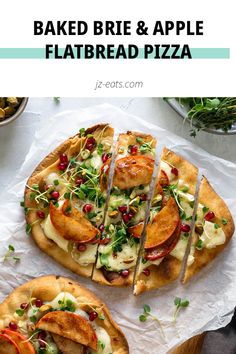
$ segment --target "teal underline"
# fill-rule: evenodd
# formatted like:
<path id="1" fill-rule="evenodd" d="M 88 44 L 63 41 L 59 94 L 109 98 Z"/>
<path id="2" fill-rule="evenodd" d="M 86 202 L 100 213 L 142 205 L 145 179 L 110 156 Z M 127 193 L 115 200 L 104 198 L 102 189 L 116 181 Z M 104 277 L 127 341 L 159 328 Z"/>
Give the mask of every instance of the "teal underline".
<path id="1" fill-rule="evenodd" d="M 0 59 L 45 59 L 46 53 L 45 48 L 0 48 Z M 190 48 L 192 59 L 230 59 L 230 48 Z M 139 53 L 136 59 L 144 59 L 144 49 L 139 47 Z M 64 52 L 64 48 L 58 48 L 58 54 L 63 56 Z M 154 52 L 148 56 L 148 59 L 157 59 Z M 84 49 L 81 49 L 81 59 L 85 59 L 85 54 Z M 55 56 L 55 52 L 50 55 L 50 59 L 60 59 Z M 77 60 L 77 50 L 73 49 L 74 56 Z M 168 54 L 171 55 L 174 49 L 171 47 Z M 162 55 L 164 50 L 163 48 L 160 48 L 160 55 Z M 181 54 L 182 49 L 179 49 L 177 55 Z M 128 49 L 126 47 L 126 53 L 128 53 Z M 117 49 L 114 49 L 114 53 L 116 53 Z M 72 58 L 65 58 L 70 60 Z M 104 53 L 106 56 L 106 51 Z"/>

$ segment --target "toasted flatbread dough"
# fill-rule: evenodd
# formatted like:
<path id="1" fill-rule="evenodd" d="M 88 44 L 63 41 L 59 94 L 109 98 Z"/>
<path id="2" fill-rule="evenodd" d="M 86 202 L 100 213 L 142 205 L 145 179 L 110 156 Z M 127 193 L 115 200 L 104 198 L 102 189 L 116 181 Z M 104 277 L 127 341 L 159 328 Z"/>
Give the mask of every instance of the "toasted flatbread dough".
<path id="1" fill-rule="evenodd" d="M 79 275 L 82 275 L 86 277 L 90 277 L 92 273 L 93 265 L 83 266 L 79 265 L 76 261 L 74 261 L 70 254 L 66 252 L 56 245 L 53 241 L 46 237 L 40 224 L 41 223 L 37 223 L 32 226 L 32 236 L 39 248 L 65 267 Z M 67 140 L 41 161 L 27 181 L 27 185 L 31 186 L 35 184 L 39 184 L 43 177 L 48 175 L 51 172 L 57 171 L 58 156 L 63 153 L 67 153 L 69 157 L 76 153 L 78 153 L 85 139 L 84 137 L 81 138 L 79 133 L 73 137 Z M 86 130 L 86 134 L 92 134 L 96 136 L 104 129 L 103 137 L 113 137 L 114 129 L 106 124 L 101 124 L 92 127 Z M 25 206 L 30 207 L 35 206 L 29 197 L 31 191 L 26 186 L 25 193 Z M 26 215 L 26 220 L 28 224 L 32 224 L 37 218 L 36 212 L 32 211 Z"/>
<path id="2" fill-rule="evenodd" d="M 163 260 L 158 266 L 154 265 L 148 267 L 151 271 L 149 276 L 145 276 L 144 274 L 137 275 L 135 280 L 134 293 L 136 295 L 140 294 L 145 291 L 162 287 L 176 280 L 179 276 L 182 266 L 182 262 L 177 259 L 169 254 Z M 189 193 L 193 195 L 195 194 L 197 178 L 198 174 L 198 168 L 183 158 L 172 151 L 169 150 L 165 147 L 162 152 L 161 160 L 165 161 L 178 169 L 178 178 L 183 180 L 185 184 L 189 185 Z"/>
<path id="3" fill-rule="evenodd" d="M 98 322 L 107 332 L 111 338 L 111 343 L 114 354 L 128 354 L 129 350 L 127 340 L 115 322 L 114 322 L 108 309 L 95 295 L 78 283 L 68 278 L 52 275 L 48 276 L 37 278 L 15 289 L 5 300 L 0 306 L 0 329 L 5 328 L 9 322 L 15 319 L 14 316 L 16 310 L 20 305 L 22 303 L 27 303 L 30 297 L 40 298 L 43 301 L 51 301 L 61 292 L 67 292 L 73 295 L 77 299 L 79 303 L 85 303 L 84 308 L 85 311 L 89 303 L 96 307 L 101 307 L 105 315 L 105 319 Z"/>
<path id="4" fill-rule="evenodd" d="M 216 246 L 215 248 L 210 249 L 204 248 L 200 250 L 195 249 L 194 257 L 195 257 L 194 263 L 190 266 L 186 268 L 184 276 L 183 283 L 186 283 L 187 281 L 215 258 L 216 258 L 218 254 L 222 252 L 229 242 L 232 237 L 234 233 L 235 228 L 233 219 L 231 214 L 226 204 L 215 191 L 205 177 L 203 177 L 200 187 L 199 192 L 199 196 L 198 201 L 205 206 L 207 206 L 210 210 L 214 212 L 216 219 L 217 224 L 222 228 L 226 236 L 226 240 L 224 244 Z M 222 225 L 222 218 L 224 218 L 228 221 L 226 225 Z"/>

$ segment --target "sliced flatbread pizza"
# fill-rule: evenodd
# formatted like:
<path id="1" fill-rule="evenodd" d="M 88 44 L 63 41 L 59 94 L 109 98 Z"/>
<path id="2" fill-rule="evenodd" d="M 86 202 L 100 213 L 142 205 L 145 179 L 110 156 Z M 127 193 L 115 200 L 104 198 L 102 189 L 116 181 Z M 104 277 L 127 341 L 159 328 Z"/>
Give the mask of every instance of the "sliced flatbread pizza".
<path id="1" fill-rule="evenodd" d="M 198 173 L 198 169 L 185 159 L 164 147 L 160 160 L 154 193 L 151 202 L 150 215 L 145 234 L 145 239 L 144 246 L 141 253 L 140 263 L 137 268 L 136 277 L 134 284 L 134 294 L 137 295 L 145 291 L 161 287 L 174 281 L 179 277 L 190 234 L 190 226 L 192 219 L 194 208 L 194 198 L 196 187 Z M 191 253 L 187 262 L 191 263 L 193 259 Z M 138 231 L 132 230 L 134 235 Z"/>
<path id="2" fill-rule="evenodd" d="M 198 199 L 198 205 L 196 217 L 195 228 L 192 239 L 191 252 L 193 256 L 194 260 L 191 264 L 187 265 L 184 276 L 183 281 L 185 283 L 193 276 L 206 266 L 220 254 L 233 236 L 235 227 L 231 214 L 227 206 L 220 196 L 215 191 L 204 176 L 200 185 Z"/>
<path id="3" fill-rule="evenodd" d="M 90 277 L 96 258 L 97 249 L 103 224 L 105 206 L 107 195 L 106 188 L 101 189 L 100 180 L 102 173 L 101 169 L 104 163 L 111 158 L 114 132 L 113 128 L 106 124 L 101 124 L 88 129 L 80 129 L 80 133 L 66 141 L 44 159 L 35 170 L 29 179 L 25 191 L 25 200 L 24 205 L 26 213 L 27 231 L 31 233 L 39 248 L 52 257 L 58 262 L 67 268 L 80 275 Z"/>
<path id="4" fill-rule="evenodd" d="M 140 242 L 139 238 L 133 237 L 128 229 L 145 221 L 145 213 L 147 205 L 147 201 L 154 168 L 154 161 L 156 141 L 152 136 L 134 132 L 129 132 L 119 136 L 117 144 L 117 156 L 115 162 L 112 187 L 108 204 L 108 208 L 103 232 L 98 250 L 98 255 L 96 267 L 93 273 L 93 280 L 107 285 L 118 286 L 127 286 L 132 285 L 135 266 L 136 265 Z M 108 171 L 110 167 L 107 163 L 104 171 Z"/>
<path id="5" fill-rule="evenodd" d="M 45 277 L 37 278 L 15 289 L 5 300 L 0 306 L 0 352 L 4 354 L 34 354 L 43 352 L 47 348 L 47 353 L 80 354 L 78 353 L 105 354 L 128 354 L 129 350 L 127 342 L 123 334 L 111 317 L 110 313 L 105 304 L 100 301 L 94 294 L 70 279 L 57 276 L 47 276 Z"/>

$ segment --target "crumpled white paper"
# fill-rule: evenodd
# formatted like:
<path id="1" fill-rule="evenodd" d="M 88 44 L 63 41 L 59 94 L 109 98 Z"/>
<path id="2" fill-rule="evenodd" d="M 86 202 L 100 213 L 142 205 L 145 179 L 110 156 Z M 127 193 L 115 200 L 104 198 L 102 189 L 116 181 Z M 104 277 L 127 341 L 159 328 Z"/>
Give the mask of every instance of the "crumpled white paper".
<path id="1" fill-rule="evenodd" d="M 236 303 L 236 239 L 234 238 L 224 252 L 210 265 L 185 286 L 173 284 L 160 290 L 155 290 L 137 297 L 132 296 L 132 289 L 112 288 L 99 285 L 88 279 L 80 277 L 65 269 L 40 250 L 25 232 L 24 214 L 20 205 L 23 195 L 26 180 L 40 161 L 64 140 L 78 132 L 81 127 L 87 127 L 97 123 L 110 122 L 116 129 L 116 134 L 129 130 L 135 130 L 153 134 L 158 140 L 158 147 L 159 153 L 164 145 L 172 149 L 200 167 L 217 191 L 226 201 L 233 215 L 236 216 L 236 196 L 235 187 L 236 165 L 211 155 L 187 141 L 167 131 L 109 105 L 102 105 L 86 109 L 82 109 L 76 112 L 66 111 L 47 120 L 45 127 L 36 133 L 33 143 L 22 167 L 8 187 L 0 193 L 0 220 L 1 228 L 0 243 L 0 258 L 2 259 L 7 250 L 8 244 L 13 244 L 17 254 L 21 257 L 21 261 L 16 264 L 11 261 L 1 262 L 0 275 L 0 300 L 4 299 L 15 287 L 35 277 L 50 274 L 58 274 L 71 277 L 92 290 L 108 305 L 115 319 L 122 329 L 127 337 L 132 354 L 144 353 L 163 354 L 190 337 L 206 330 L 216 329 L 229 323 Z M 139 316 L 142 312 L 142 304 L 150 304 L 153 314 L 157 316 L 162 323 L 165 336 L 163 339 L 157 322 L 150 319 L 144 323 L 139 322 Z M 180 311 L 176 325 L 172 323 L 175 296 L 187 298 L 190 302 L 189 307 Z"/>

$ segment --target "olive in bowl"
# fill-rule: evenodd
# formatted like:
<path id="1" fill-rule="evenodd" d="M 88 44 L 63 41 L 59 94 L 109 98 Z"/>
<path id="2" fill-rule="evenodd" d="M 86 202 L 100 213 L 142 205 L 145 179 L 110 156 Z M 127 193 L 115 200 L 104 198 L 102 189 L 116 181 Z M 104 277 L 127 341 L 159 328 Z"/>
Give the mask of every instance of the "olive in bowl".
<path id="1" fill-rule="evenodd" d="M 28 98 L 16 97 L 0 97 L 0 127 L 5 125 L 11 122 L 20 116 L 21 114 L 24 110 L 28 101 Z"/>

